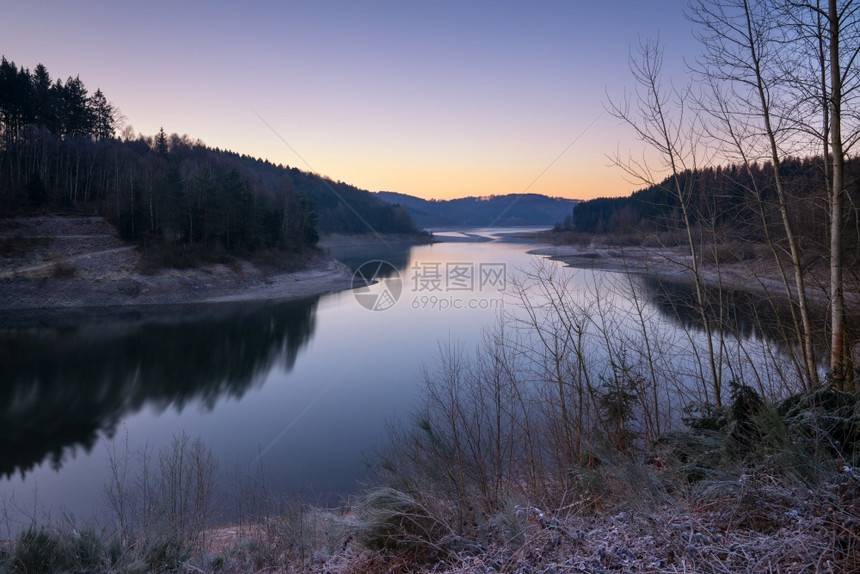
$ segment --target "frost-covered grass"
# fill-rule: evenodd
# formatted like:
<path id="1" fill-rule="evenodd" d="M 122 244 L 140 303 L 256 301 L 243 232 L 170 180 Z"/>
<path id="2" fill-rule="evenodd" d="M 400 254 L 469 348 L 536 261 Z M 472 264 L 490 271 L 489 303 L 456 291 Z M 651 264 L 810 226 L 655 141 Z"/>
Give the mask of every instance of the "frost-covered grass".
<path id="1" fill-rule="evenodd" d="M 860 566 L 860 471 L 847 461 L 845 445 L 838 449 L 827 435 L 853 423 L 841 415 L 858 412 L 858 398 L 822 391 L 796 396 L 775 405 L 762 402 L 756 412 L 731 404 L 722 422 L 695 420 L 691 428 L 668 434 L 649 450 L 598 448 L 591 460 L 566 472 L 504 482 L 495 503 L 486 504 L 479 481 L 468 481 L 459 492 L 446 483 L 450 460 L 437 459 L 434 470 L 416 465 L 401 473 L 391 456 L 381 463 L 379 482 L 335 509 L 316 508 L 299 502 L 258 501 L 238 526 L 202 529 L 212 493 L 198 478 L 213 471 L 204 446 L 181 436 L 151 464 L 151 485 L 170 484 L 180 471 L 198 479 L 173 481 L 173 488 L 127 493 L 120 529 L 31 526 L 0 547 L 0 572 L 327 572 L 331 574 L 401 572 L 421 573 L 706 572 L 851 572 Z M 265 488 L 250 481 L 243 484 L 249 501 L 260 497 Z M 191 468 L 176 465 L 178 459 L 194 461 Z M 734 400 L 750 400 L 748 394 L 737 392 Z M 134 506 L 147 496 L 147 507 Z"/>

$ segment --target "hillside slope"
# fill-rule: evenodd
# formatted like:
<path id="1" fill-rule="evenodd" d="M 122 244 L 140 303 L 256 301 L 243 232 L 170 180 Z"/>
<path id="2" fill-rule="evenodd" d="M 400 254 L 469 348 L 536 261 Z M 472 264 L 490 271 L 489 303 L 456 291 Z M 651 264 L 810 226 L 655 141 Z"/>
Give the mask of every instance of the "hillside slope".
<path id="1" fill-rule="evenodd" d="M 545 226 L 550 227 L 570 213 L 578 201 L 535 194 L 517 194 L 482 197 L 471 197 L 449 200 L 427 200 L 404 194 L 392 192 L 378 192 L 376 195 L 389 203 L 403 207 L 417 225 L 424 227 L 496 227 L 519 226 Z"/>

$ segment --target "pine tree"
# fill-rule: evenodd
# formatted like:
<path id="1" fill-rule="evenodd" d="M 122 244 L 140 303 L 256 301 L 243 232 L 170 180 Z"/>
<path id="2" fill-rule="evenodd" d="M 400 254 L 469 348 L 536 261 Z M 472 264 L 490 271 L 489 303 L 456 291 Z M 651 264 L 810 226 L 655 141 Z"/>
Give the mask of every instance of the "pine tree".
<path id="1" fill-rule="evenodd" d="M 158 155 L 162 156 L 166 156 L 168 153 L 168 147 L 167 136 L 162 126 L 155 138 L 154 146 L 154 150 Z"/>
<path id="2" fill-rule="evenodd" d="M 63 113 L 61 135 L 76 137 L 84 137 L 93 135 L 95 121 L 95 117 L 90 107 L 86 89 L 79 77 L 73 78 L 69 77 L 64 86 L 57 84 L 59 97 L 62 101 L 62 109 Z"/>
<path id="3" fill-rule="evenodd" d="M 7 146 L 18 139 L 21 129 L 24 125 L 25 107 L 29 97 L 29 75 L 23 68 L 19 71 L 14 62 L 9 62 L 3 57 L 0 61 L 0 130 L 3 134 L 5 142 Z"/>
<path id="4" fill-rule="evenodd" d="M 104 140 L 113 138 L 115 134 L 116 116 L 116 110 L 108 101 L 99 88 L 91 98 L 89 103 L 94 119 L 94 125 L 93 134 L 96 140 Z"/>
<path id="5" fill-rule="evenodd" d="M 38 64 L 34 70 L 32 77 L 33 93 L 33 121 L 37 126 L 44 127 L 53 133 L 57 132 L 57 122 L 52 93 L 52 83 L 50 75 L 44 65 Z"/>

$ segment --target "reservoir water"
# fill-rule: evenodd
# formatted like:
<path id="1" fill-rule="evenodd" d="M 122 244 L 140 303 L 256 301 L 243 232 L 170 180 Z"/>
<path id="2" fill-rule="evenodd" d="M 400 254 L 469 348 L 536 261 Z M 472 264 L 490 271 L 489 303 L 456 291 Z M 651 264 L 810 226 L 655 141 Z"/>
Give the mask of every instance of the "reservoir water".
<path id="1" fill-rule="evenodd" d="M 510 286 L 540 258 L 527 253 L 539 245 L 505 235 L 510 229 L 438 233 L 450 241 L 418 246 L 386 245 L 335 248 L 334 254 L 368 279 L 366 287 L 297 301 L 54 312 L 40 316 L 6 313 L 2 325 L 0 412 L 0 506 L 15 516 L 13 522 L 105 517 L 105 485 L 110 479 L 109 450 L 157 452 L 181 434 L 202 440 L 218 462 L 218 484 L 229 484 L 232 476 L 260 468 L 272 493 L 327 504 L 356 491 L 367 472 L 366 459 L 385 438 L 387 424 L 408 418 L 419 393 L 421 365 L 431 363 L 440 343 L 456 340 L 468 347 L 479 344 L 484 330 L 496 324 L 502 312 L 516 312 Z M 583 284 L 596 285 L 612 273 L 576 271 L 548 262 Z M 671 331 L 669 319 L 658 319 Z"/>

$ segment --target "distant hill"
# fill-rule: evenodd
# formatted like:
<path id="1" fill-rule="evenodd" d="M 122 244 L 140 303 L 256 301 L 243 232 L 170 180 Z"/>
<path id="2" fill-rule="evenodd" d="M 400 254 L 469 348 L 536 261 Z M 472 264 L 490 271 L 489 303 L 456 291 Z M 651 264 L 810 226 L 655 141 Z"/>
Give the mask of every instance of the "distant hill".
<path id="1" fill-rule="evenodd" d="M 538 194 L 517 194 L 482 197 L 471 197 L 449 200 L 427 200 L 404 194 L 392 192 L 377 192 L 378 197 L 392 204 L 400 206 L 406 210 L 416 224 L 422 227 L 457 227 L 461 226 L 478 227 L 533 226 L 545 226 L 550 227 L 570 213 L 579 200 L 550 197 Z"/>

